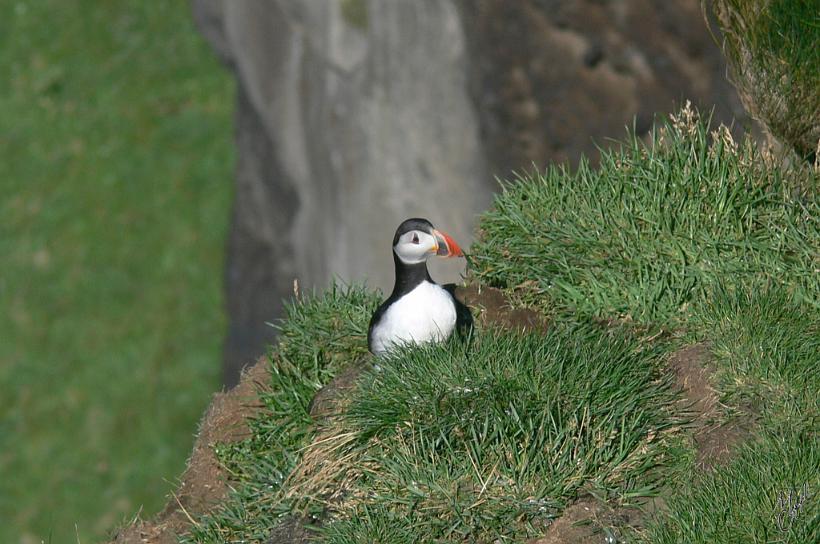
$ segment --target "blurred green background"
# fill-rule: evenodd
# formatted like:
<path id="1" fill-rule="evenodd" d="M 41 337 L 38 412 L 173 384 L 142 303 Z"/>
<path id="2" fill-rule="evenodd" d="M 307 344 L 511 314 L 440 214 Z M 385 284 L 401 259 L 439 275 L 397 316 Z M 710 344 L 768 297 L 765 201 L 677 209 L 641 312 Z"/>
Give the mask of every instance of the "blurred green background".
<path id="1" fill-rule="evenodd" d="M 110 529 L 142 508 L 144 518 L 158 511 L 183 468 L 201 414 L 218 385 L 224 327 L 222 277 L 233 168 L 232 127 L 233 92 L 231 79 L 193 27 L 187 1 L 0 1 L 0 369 L 0 542 L 91 542 L 104 538 Z"/>

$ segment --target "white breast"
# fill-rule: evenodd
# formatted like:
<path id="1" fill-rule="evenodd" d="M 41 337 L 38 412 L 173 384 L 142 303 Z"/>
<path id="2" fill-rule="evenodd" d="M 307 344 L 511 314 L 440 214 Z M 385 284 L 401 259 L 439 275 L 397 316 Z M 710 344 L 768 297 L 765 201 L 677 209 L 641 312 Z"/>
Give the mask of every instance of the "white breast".
<path id="1" fill-rule="evenodd" d="M 432 341 L 438 342 L 447 339 L 454 329 L 456 321 L 456 311 L 454 302 L 450 294 L 438 285 L 425 281 L 414 289 L 393 303 L 382 316 L 379 322 L 374 328 L 371 347 L 374 353 L 378 355 L 388 350 L 395 345 L 407 343 L 420 343 Z"/>

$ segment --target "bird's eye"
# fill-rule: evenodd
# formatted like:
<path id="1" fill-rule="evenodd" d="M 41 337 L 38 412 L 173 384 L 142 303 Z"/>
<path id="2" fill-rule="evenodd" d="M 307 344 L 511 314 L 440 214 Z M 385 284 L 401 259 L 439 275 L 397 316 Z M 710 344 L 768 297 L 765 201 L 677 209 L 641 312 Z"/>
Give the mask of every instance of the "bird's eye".
<path id="1" fill-rule="evenodd" d="M 419 238 L 417 233 L 413 233 L 413 236 L 411 242 L 414 244 L 419 244 Z"/>

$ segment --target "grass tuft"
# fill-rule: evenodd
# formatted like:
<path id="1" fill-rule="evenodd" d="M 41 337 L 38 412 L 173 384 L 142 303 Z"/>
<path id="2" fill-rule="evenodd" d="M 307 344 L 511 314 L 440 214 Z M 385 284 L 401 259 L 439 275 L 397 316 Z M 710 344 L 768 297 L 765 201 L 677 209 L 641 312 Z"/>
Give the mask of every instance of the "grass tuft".
<path id="1" fill-rule="evenodd" d="M 419 542 L 419 532 L 413 528 L 414 519 L 391 511 L 383 506 L 372 506 L 364 505 L 358 512 L 359 517 L 355 519 L 340 520 L 321 530 L 320 539 L 325 542 L 331 542 L 335 544 L 387 543 L 394 544 L 415 544 Z"/>
<path id="2" fill-rule="evenodd" d="M 739 445 L 738 454 L 729 465 L 708 473 L 696 473 L 694 480 L 679 489 L 668 502 L 669 511 L 655 521 L 644 535 L 644 541 L 656 544 L 670 544 L 682 542 L 701 544 L 740 542 L 758 542 L 807 543 L 820 541 L 820 503 L 816 494 L 820 486 L 820 449 L 816 435 L 816 427 L 802 425 L 797 427 L 785 427 L 779 430 L 768 428 L 753 440 Z"/>
<path id="3" fill-rule="evenodd" d="M 820 38 L 820 2 L 816 0 L 717 0 L 709 3 L 718 21 L 722 35 L 723 50 L 731 70 L 732 78 L 745 108 L 768 128 L 772 135 L 788 146 L 802 159 L 812 163 L 816 161 L 820 143 Z"/>
<path id="4" fill-rule="evenodd" d="M 326 542 L 346 542 L 346 534 L 369 534 L 370 527 L 363 520 L 373 507 L 383 517 L 409 520 L 416 540 L 490 541 L 496 538 L 520 538 L 537 534 L 571 501 L 587 490 L 622 500 L 654 493 L 656 468 L 670 460 L 665 457 L 680 420 L 672 414 L 669 378 L 658 373 L 662 350 L 656 346 L 635 347 L 634 337 L 622 331 L 603 331 L 590 325 L 556 326 L 545 334 L 521 336 L 491 332 L 479 335 L 470 346 L 451 341 L 445 350 L 438 345 L 406 350 L 379 362 L 379 366 L 364 376 L 341 420 L 338 433 L 353 432 L 351 457 L 343 449 L 329 464 L 342 458 L 359 476 L 338 493 L 338 480 L 324 481 L 325 489 L 311 490 L 307 497 L 342 495 L 344 502 L 325 504 L 335 515 L 325 532 Z"/>
<path id="5" fill-rule="evenodd" d="M 679 323 L 693 304 L 706 304 L 710 288 L 720 282 L 730 288 L 770 283 L 789 286 L 801 300 L 820 301 L 820 277 L 817 272 L 820 243 L 820 206 L 817 176 L 806 170 L 776 168 L 748 140 L 738 145 L 723 126 L 711 134 L 707 125 L 688 107 L 656 131 L 647 145 L 632 136 L 619 149 L 603 152 L 599 169 L 593 170 L 583 161 L 574 174 L 561 167 L 550 167 L 547 171 L 518 179 L 515 185 L 507 185 L 480 222 L 480 241 L 473 246 L 474 275 L 480 280 L 506 289 L 524 303 L 567 316 L 621 317 L 644 323 Z"/>
<path id="6" fill-rule="evenodd" d="M 764 415 L 774 427 L 820 416 L 820 402 L 816 394 L 820 389 L 820 313 L 812 304 L 798 300 L 784 288 L 772 287 L 754 291 L 746 290 L 731 292 L 719 286 L 712 293 L 709 305 L 699 309 L 693 318 L 691 326 L 699 336 L 710 340 L 714 356 L 720 364 L 719 378 L 723 404 L 738 407 Z M 771 419 L 773 414 L 782 420 Z"/>

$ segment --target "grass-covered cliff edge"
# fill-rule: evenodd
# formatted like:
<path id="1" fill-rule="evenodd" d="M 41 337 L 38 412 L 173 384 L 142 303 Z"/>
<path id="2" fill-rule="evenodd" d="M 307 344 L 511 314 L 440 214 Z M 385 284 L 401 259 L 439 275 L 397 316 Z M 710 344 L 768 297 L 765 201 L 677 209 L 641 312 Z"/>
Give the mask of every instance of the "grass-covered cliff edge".
<path id="1" fill-rule="evenodd" d="M 657 128 L 647 143 L 629 137 L 619 149 L 602 153 L 601 166 L 527 174 L 505 187 L 480 223 L 480 239 L 471 250 L 467 287 L 459 290 L 477 319 L 471 338 L 407 350 L 375 363 L 366 350 L 366 326 L 380 296 L 358 287 L 332 287 L 327 293 L 294 299 L 281 326 L 280 341 L 253 375 L 260 385 L 247 428 L 210 450 L 228 484 L 218 499 L 203 505 L 173 497 L 168 508 L 181 521 L 163 533 L 147 523 L 122 529 L 117 538 L 124 543 L 138 537 L 195 542 L 523 542 L 551 536 L 555 541 L 600 542 L 611 536 L 621 542 L 808 542 L 820 539 L 818 412 L 820 381 L 820 214 L 817 171 L 802 167 L 784 168 L 749 142 L 735 142 L 724 127 L 711 128 L 688 108 Z"/>

